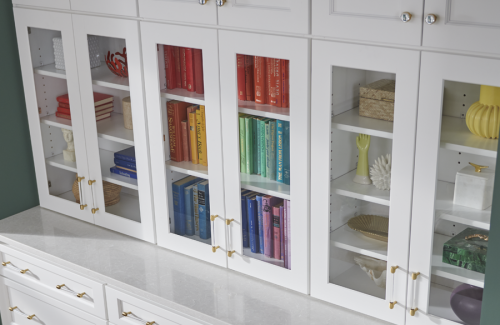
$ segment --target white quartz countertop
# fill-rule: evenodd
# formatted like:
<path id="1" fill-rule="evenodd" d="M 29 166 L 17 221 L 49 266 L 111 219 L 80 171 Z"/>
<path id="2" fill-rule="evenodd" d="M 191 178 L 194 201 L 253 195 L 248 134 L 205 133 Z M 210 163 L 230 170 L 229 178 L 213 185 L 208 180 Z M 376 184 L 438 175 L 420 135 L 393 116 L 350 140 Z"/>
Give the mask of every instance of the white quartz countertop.
<path id="1" fill-rule="evenodd" d="M 41 208 L 36 207 L 0 221 L 0 241 L 11 247 L 68 270 L 95 280 L 164 308 L 193 319 L 210 324 L 296 324 L 375 325 L 388 323 L 307 296 L 227 269 L 212 265 L 142 241 Z"/>

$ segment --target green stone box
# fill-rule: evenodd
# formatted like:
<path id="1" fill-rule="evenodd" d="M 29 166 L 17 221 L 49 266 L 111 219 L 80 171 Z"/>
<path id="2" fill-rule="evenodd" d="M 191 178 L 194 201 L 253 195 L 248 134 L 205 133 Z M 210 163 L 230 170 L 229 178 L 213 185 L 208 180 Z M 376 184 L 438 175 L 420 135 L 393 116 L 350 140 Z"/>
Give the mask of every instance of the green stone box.
<path id="1" fill-rule="evenodd" d="M 485 230 L 472 228 L 468 228 L 463 231 L 445 243 L 443 249 L 443 262 L 452 265 L 474 271 L 484 274 L 486 269 L 486 260 L 488 245 L 487 239 L 489 234 L 489 232 Z M 481 238 L 477 237 L 471 237 L 474 235 L 480 235 Z"/>

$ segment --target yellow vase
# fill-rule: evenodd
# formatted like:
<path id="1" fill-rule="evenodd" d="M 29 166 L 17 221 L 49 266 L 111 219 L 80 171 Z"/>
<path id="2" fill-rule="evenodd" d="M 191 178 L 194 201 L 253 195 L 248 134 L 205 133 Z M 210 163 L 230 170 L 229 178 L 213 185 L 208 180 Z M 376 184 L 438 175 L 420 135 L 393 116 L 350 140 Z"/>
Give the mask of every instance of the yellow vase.
<path id="1" fill-rule="evenodd" d="M 500 123 L 500 87 L 486 86 L 482 84 L 480 91 L 480 100 L 477 102 L 471 105 L 466 114 L 466 125 L 473 134 L 486 138 L 497 139 L 499 135 Z"/>

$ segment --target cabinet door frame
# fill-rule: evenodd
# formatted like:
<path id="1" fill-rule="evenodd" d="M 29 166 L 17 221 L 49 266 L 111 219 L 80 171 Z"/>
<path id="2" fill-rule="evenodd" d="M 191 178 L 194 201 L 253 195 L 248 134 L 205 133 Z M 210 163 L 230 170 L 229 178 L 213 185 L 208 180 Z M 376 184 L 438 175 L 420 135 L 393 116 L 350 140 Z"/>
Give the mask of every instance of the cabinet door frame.
<path id="1" fill-rule="evenodd" d="M 71 128 L 73 132 L 76 150 L 77 166 L 77 172 L 79 176 L 89 178 L 86 151 L 86 144 L 80 99 L 80 92 L 75 48 L 73 47 L 74 41 L 72 21 L 70 14 L 19 8 L 14 8 L 14 12 L 19 52 L 30 134 L 35 167 L 40 205 L 45 208 L 59 212 L 87 222 L 95 223 L 89 207 L 82 210 L 77 203 L 54 196 L 49 193 L 47 170 L 47 164 L 45 159 L 40 118 L 38 111 L 39 104 L 37 100 L 35 77 L 31 55 L 28 33 L 28 27 L 61 31 L 64 47 L 63 47 L 65 62 L 67 87 L 72 110 Z M 83 185 L 85 198 L 90 198 L 90 192 Z"/>
<path id="2" fill-rule="evenodd" d="M 211 29 L 146 22 L 141 22 L 142 39 L 149 133 L 151 148 L 151 167 L 154 175 L 153 180 L 157 235 L 158 245 L 223 267 L 227 266 L 226 255 L 225 219 L 221 120 L 219 80 L 219 63 L 217 41 L 217 30 Z M 206 108 L 207 143 L 208 161 L 208 172 L 210 184 L 210 214 L 220 216 L 211 222 L 215 229 L 215 235 L 212 233 L 212 245 L 221 247 L 214 252 L 210 246 L 183 236 L 176 235 L 170 227 L 169 219 L 174 219 L 169 210 L 169 199 L 171 192 L 171 182 L 167 181 L 170 172 L 166 169 L 165 141 L 168 141 L 168 134 L 164 128 L 163 117 L 166 117 L 166 111 L 161 114 L 162 106 L 160 98 L 159 70 L 157 44 L 196 48 L 203 50 L 204 87 L 204 101 Z"/>
<path id="3" fill-rule="evenodd" d="M 158 20 L 163 20 L 171 22 L 178 21 L 178 22 L 187 23 L 204 24 L 217 25 L 217 8 L 215 0 L 207 0 L 203 6 L 199 4 L 198 0 L 137 0 L 141 17 Z"/>
<path id="4" fill-rule="evenodd" d="M 12 0 L 13 4 L 16 5 L 20 5 L 33 6 L 46 8 L 61 9 L 70 10 L 70 0 Z"/>
<path id="5" fill-rule="evenodd" d="M 124 16 L 137 17 L 138 13 L 137 0 L 107 0 L 103 1 L 99 0 L 69 0 L 71 4 L 71 10 L 73 11 L 94 12 L 100 14 L 107 14 L 117 16 Z"/>
<path id="6" fill-rule="evenodd" d="M 418 51 L 405 50 L 314 40 L 312 48 L 312 99 L 311 158 L 312 162 L 311 171 L 311 218 L 311 296 L 397 324 L 404 323 L 407 273 L 413 175 L 414 143 L 416 128 L 419 66 L 420 55 Z M 330 165 L 332 153 L 330 149 L 331 138 L 332 74 L 332 66 L 393 73 L 396 74 L 395 122 L 393 127 L 392 158 L 392 180 L 391 184 L 389 236 L 387 259 L 387 280 L 386 296 L 384 300 L 334 284 L 329 282 L 330 254 L 330 204 L 330 168 L 336 168 Z M 395 274 L 395 295 L 392 299 L 398 301 L 393 310 L 389 309 L 391 282 L 390 266 L 399 266 Z"/>
<path id="7" fill-rule="evenodd" d="M 219 31 L 219 47 L 221 67 L 221 90 L 224 156 L 224 173 L 226 205 L 226 218 L 235 220 L 228 226 L 228 241 L 232 250 L 236 251 L 228 260 L 228 268 L 307 294 L 309 293 L 309 202 L 310 176 L 309 143 L 310 136 L 309 67 L 310 40 L 303 39 L 229 31 Z M 239 138 L 237 72 L 237 68 L 236 54 L 256 55 L 290 60 L 290 156 L 291 184 L 290 188 L 291 222 L 291 246 L 292 262 L 290 270 L 243 255 L 241 220 L 241 188 Z M 253 190 L 260 192 L 256 186 Z"/>
<path id="8" fill-rule="evenodd" d="M 94 158 L 99 156 L 98 134 L 94 110 L 83 111 L 89 168 L 89 179 L 97 181 L 92 185 L 96 201 L 96 207 L 101 209 L 95 213 L 95 224 L 124 234 L 150 242 L 155 243 L 154 218 L 149 160 L 149 150 L 147 138 L 146 111 L 143 91 L 142 61 L 140 44 L 139 25 L 138 21 L 72 14 L 78 63 L 82 107 L 94 107 L 93 95 L 93 87 L 88 48 L 87 35 L 95 35 L 126 40 L 130 92 L 134 130 L 134 142 L 136 158 L 137 171 L 140 175 L 138 182 L 141 221 L 140 223 L 106 212 L 102 182 L 102 173 L 99 160 Z"/>

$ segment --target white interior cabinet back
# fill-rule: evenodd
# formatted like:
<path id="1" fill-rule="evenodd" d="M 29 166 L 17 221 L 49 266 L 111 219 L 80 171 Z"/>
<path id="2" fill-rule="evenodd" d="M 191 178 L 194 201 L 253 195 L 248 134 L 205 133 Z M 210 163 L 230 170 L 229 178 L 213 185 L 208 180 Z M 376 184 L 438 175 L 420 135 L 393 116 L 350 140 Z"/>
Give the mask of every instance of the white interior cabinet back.
<path id="1" fill-rule="evenodd" d="M 141 59 L 139 35 L 139 25 L 138 21 L 79 15 L 73 15 L 73 21 L 75 37 L 75 43 L 77 54 L 82 106 L 87 107 L 94 107 L 92 79 L 87 38 L 88 35 L 95 35 L 125 40 L 127 52 L 129 83 L 134 131 L 134 140 L 137 170 L 139 175 L 138 188 L 140 207 L 140 223 L 106 212 L 103 191 L 101 166 L 98 157 L 100 157 L 94 109 L 86 109 L 84 118 L 89 168 L 89 179 L 97 181 L 93 187 L 95 194 L 97 211 L 95 215 L 95 224 L 131 236 L 150 242 L 155 242 L 154 224 L 147 138 L 145 108 L 143 93 L 143 81 L 141 66 Z"/>
<path id="2" fill-rule="evenodd" d="M 266 30 L 289 33 L 309 34 L 310 0 L 226 0 L 223 6 L 218 7 L 218 24 L 223 26 L 238 27 L 248 29 Z"/>
<path id="3" fill-rule="evenodd" d="M 421 42 L 421 31 L 423 19 L 422 13 L 424 0 L 382 0 L 378 1 L 364 0 L 313 0 L 312 5 L 312 34 L 342 39 L 389 43 L 419 46 Z M 401 21 L 400 16 L 405 11 L 412 15 L 411 20 L 405 23 Z"/>
<path id="4" fill-rule="evenodd" d="M 161 20 L 186 22 L 202 24 L 206 24 L 217 25 L 217 8 L 215 0 L 207 0 L 204 5 L 200 5 L 198 0 L 138 0 L 138 3 L 141 17 Z"/>
<path id="5" fill-rule="evenodd" d="M 137 0 L 71 0 L 71 8 L 72 10 L 89 12 L 122 16 L 138 16 L 137 5 Z"/>
<path id="6" fill-rule="evenodd" d="M 500 2 L 496 1 L 486 1 L 474 2 L 463 0 L 445 0 L 440 1 L 426 1 L 424 16 L 431 14 L 435 15 L 438 19 L 432 25 L 424 24 L 423 31 L 423 45 L 431 47 L 445 48 L 461 50 L 471 52 L 476 52 L 500 54 L 500 44 L 496 41 L 500 36 L 500 25 L 498 22 L 498 12 L 500 12 Z"/>
<path id="7" fill-rule="evenodd" d="M 34 10 L 28 9 L 14 8 L 16 29 L 23 81 L 29 126 L 36 173 L 39 197 L 41 206 L 85 221 L 93 223 L 93 218 L 87 209 L 82 210 L 76 202 L 63 199 L 49 193 L 49 180 L 47 171 L 40 119 L 38 112 L 39 106 L 35 82 L 34 63 L 39 61 L 32 59 L 31 55 L 37 51 L 31 51 L 28 27 L 60 31 L 63 40 L 66 71 L 66 79 L 72 114 L 71 128 L 73 132 L 76 150 L 78 176 L 87 177 L 88 173 L 83 122 L 81 113 L 80 94 L 77 68 L 76 55 L 73 45 L 74 41 L 72 22 L 70 14 Z M 86 198 L 90 198 L 90 192 L 85 188 L 84 193 Z M 53 40 L 43 40 L 48 42 L 50 48 Z M 47 78 L 46 83 L 52 82 L 51 78 Z M 53 62 L 40 62 L 40 64 L 54 63 Z M 50 93 L 43 96 L 56 96 Z M 36 82 L 42 82 L 41 78 Z"/>
<path id="8" fill-rule="evenodd" d="M 40 7 L 51 8 L 60 9 L 64 9 L 69 10 L 70 8 L 70 0 L 12 0 L 13 4 L 35 6 Z"/>

